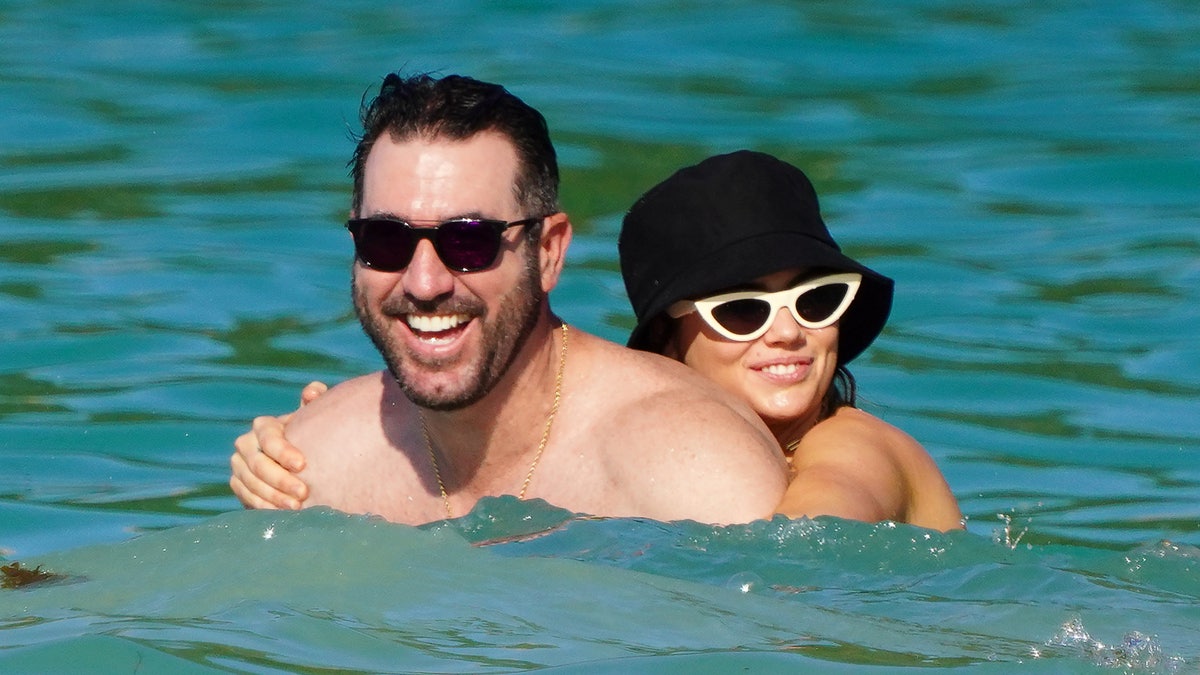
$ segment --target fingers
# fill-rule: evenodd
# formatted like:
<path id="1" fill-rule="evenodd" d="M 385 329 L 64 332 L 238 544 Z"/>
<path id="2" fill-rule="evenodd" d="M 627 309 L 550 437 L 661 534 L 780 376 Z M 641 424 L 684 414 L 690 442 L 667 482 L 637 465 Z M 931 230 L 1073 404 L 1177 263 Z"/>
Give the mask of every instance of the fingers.
<path id="1" fill-rule="evenodd" d="M 278 417 L 263 416 L 255 419 L 251 430 L 235 439 L 235 450 L 230 460 L 232 472 L 230 487 L 241 503 L 248 508 L 272 508 L 299 509 L 308 495 L 308 488 L 296 474 L 304 470 L 306 461 L 302 453 L 284 437 L 284 425 L 294 412 Z M 325 393 L 329 387 L 323 383 L 314 380 L 301 391 L 301 406 L 306 405 Z"/>
<path id="2" fill-rule="evenodd" d="M 266 485 L 254 477 L 239 454 L 234 453 L 231 458 L 231 465 L 233 472 L 229 482 L 232 491 L 246 509 L 268 509 L 291 508 L 286 503 L 281 506 L 259 496 L 247 483 L 256 484 L 260 492 L 267 491 Z"/>
<path id="3" fill-rule="evenodd" d="M 237 438 L 234 452 L 230 460 L 232 472 L 230 487 L 241 503 L 248 508 L 268 508 L 299 509 L 307 496 L 307 485 L 284 466 L 298 466 L 297 472 L 304 467 L 303 455 L 283 437 L 283 426 L 279 419 L 268 417 L 255 418 L 253 430 Z M 285 465 L 281 465 L 276 458 L 283 458 Z"/>
<path id="4" fill-rule="evenodd" d="M 238 438 L 239 443 L 248 436 L 252 439 L 252 447 L 257 454 L 264 455 L 272 462 L 295 474 L 303 471 L 306 466 L 305 456 L 287 440 L 284 434 L 284 425 L 287 417 L 279 418 L 268 416 L 262 416 L 254 419 L 251 432 Z M 251 458 L 246 458 L 252 467 L 256 467 Z M 246 455 L 240 445 L 239 453 Z"/>
<path id="5" fill-rule="evenodd" d="M 301 406 L 307 405 L 327 391 L 328 385 L 318 381 L 313 381 L 304 387 L 301 393 Z"/>

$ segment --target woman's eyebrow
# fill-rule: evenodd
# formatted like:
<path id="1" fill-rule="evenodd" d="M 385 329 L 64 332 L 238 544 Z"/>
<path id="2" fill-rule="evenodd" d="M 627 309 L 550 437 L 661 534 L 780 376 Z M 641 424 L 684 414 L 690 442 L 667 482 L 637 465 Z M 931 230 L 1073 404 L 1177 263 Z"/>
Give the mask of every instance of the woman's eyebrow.
<path id="1" fill-rule="evenodd" d="M 809 269 L 800 272 L 790 280 L 787 287 L 790 288 L 798 285 L 804 282 L 823 276 L 826 273 L 813 269 Z"/>
<path id="2" fill-rule="evenodd" d="M 751 282 L 726 287 L 713 293 L 708 294 L 708 296 L 722 295 L 730 293 L 750 291 L 759 292 L 766 291 L 765 286 Z"/>
<path id="3" fill-rule="evenodd" d="M 767 286 L 756 281 L 752 281 L 727 287 L 708 295 L 711 296 L 729 293 L 748 291 L 761 292 L 768 292 Z M 791 278 L 780 290 L 790 289 L 802 283 L 818 277 L 824 276 L 827 273 L 817 269 L 808 269 L 800 272 Z"/>

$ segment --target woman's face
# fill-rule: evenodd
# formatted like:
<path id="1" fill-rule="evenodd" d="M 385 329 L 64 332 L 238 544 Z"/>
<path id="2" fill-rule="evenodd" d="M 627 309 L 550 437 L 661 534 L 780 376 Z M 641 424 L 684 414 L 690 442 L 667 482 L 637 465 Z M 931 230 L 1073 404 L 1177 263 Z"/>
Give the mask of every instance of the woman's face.
<path id="1" fill-rule="evenodd" d="M 770 320 L 770 326 L 765 334 L 750 342 L 733 341 L 722 336 L 709 327 L 696 311 L 679 318 L 664 351 L 666 355 L 681 361 L 748 402 L 783 444 L 799 437 L 818 421 L 822 402 L 831 385 L 837 369 L 838 324 L 815 330 L 800 326 L 787 309 L 780 309 Z M 790 288 L 817 275 L 796 268 L 760 277 L 743 290 L 777 291 Z"/>

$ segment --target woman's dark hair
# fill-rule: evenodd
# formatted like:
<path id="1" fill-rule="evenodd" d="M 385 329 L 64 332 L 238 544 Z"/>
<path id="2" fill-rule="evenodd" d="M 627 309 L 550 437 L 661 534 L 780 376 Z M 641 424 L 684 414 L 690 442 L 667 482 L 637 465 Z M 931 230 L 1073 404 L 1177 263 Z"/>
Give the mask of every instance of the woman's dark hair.
<path id="1" fill-rule="evenodd" d="M 856 380 L 846 366 L 839 364 L 836 371 L 832 384 L 822 402 L 821 414 L 819 419 L 823 420 L 833 415 L 837 409 L 844 406 L 856 408 L 857 389 Z"/>

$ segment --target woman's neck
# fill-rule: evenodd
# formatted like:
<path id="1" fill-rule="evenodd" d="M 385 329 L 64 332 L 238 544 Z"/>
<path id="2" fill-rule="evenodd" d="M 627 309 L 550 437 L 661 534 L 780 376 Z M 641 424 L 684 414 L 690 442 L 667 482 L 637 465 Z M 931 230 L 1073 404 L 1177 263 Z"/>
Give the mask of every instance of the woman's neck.
<path id="1" fill-rule="evenodd" d="M 767 421 L 768 427 L 787 456 L 790 460 L 793 452 L 800 441 L 820 420 L 819 409 L 801 417 L 777 421 Z"/>

